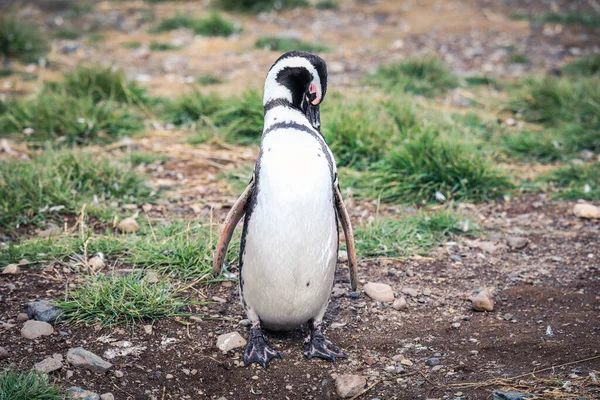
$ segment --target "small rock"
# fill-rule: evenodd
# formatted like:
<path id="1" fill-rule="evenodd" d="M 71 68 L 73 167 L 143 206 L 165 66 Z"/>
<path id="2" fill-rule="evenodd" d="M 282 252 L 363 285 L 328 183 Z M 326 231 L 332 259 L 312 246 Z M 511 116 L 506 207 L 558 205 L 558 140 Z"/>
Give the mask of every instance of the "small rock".
<path id="1" fill-rule="evenodd" d="M 519 237 L 510 237 L 507 239 L 507 243 L 511 248 L 516 249 L 521 249 L 527 246 L 527 245 L 529 241 L 527 238 Z"/>
<path id="2" fill-rule="evenodd" d="M 45 373 L 49 373 L 58 370 L 62 368 L 63 364 L 62 365 L 63 358 L 61 354 L 55 354 L 51 357 L 49 357 L 35 364 L 34 365 L 34 369 L 41 372 Z"/>
<path id="3" fill-rule="evenodd" d="M 152 334 L 153 330 L 153 329 L 152 325 L 144 325 L 143 328 L 145 333 L 149 335 Z"/>
<path id="4" fill-rule="evenodd" d="M 453 255 L 455 254 L 451 255 L 450 254 L 450 259 L 455 262 L 460 263 L 462 263 L 462 257 L 458 255 Z"/>
<path id="5" fill-rule="evenodd" d="M 228 301 L 225 299 L 217 296 L 213 296 L 212 299 L 214 301 L 218 303 L 225 303 Z"/>
<path id="6" fill-rule="evenodd" d="M 105 258 L 103 253 L 101 252 L 100 252 L 88 260 L 88 266 L 93 269 L 93 270 L 98 271 L 103 269 L 105 265 Z"/>
<path id="7" fill-rule="evenodd" d="M 426 365 L 431 367 L 436 366 L 441 364 L 441 362 L 439 358 L 433 357 L 428 359 L 427 359 L 425 363 Z"/>
<path id="8" fill-rule="evenodd" d="M 577 217 L 589 219 L 596 219 L 600 218 L 600 207 L 595 206 L 591 204 L 585 203 L 580 203 L 575 205 L 573 212 Z"/>
<path id="9" fill-rule="evenodd" d="M 122 232 L 123 233 L 133 233 L 139 230 L 140 229 L 139 225 L 133 217 L 129 217 L 121 221 L 117 226 L 118 230 Z"/>
<path id="10" fill-rule="evenodd" d="M 29 316 L 25 313 L 19 313 L 16 318 L 16 321 L 19 322 L 24 322 L 28 320 L 29 320 Z"/>
<path id="11" fill-rule="evenodd" d="M 335 298 L 339 298 L 343 296 L 347 293 L 347 289 L 344 288 L 334 287 L 332 291 L 332 296 Z"/>
<path id="12" fill-rule="evenodd" d="M 122 371 L 118 370 L 117 369 L 114 373 L 115 377 L 119 378 L 123 378 L 124 377 L 124 373 Z"/>
<path id="13" fill-rule="evenodd" d="M 0 347 L 0 360 L 1 360 L 5 359 L 9 357 L 9 353 L 8 352 L 4 347 Z"/>
<path id="14" fill-rule="evenodd" d="M 100 400 L 114 400 L 115 398 L 113 394 L 109 392 L 107 393 L 103 393 L 105 394 L 100 395 Z"/>
<path id="15" fill-rule="evenodd" d="M 403 365 L 408 366 L 413 366 L 413 362 L 410 359 L 404 358 L 399 362 Z"/>
<path id="16" fill-rule="evenodd" d="M 25 323 L 21 331 L 21 336 L 28 339 L 35 339 L 41 336 L 46 336 L 52 334 L 54 330 L 52 326 L 48 323 L 40 321 L 29 320 L 25 322 Z"/>
<path id="17" fill-rule="evenodd" d="M 441 365 L 435 365 L 437 366 L 433 366 L 431 370 L 432 372 L 436 372 L 442 369 L 444 367 Z"/>
<path id="18" fill-rule="evenodd" d="M 472 308 L 476 311 L 493 311 L 494 307 L 494 303 L 486 290 L 482 290 L 475 296 L 471 298 L 472 304 Z"/>
<path id="19" fill-rule="evenodd" d="M 492 242 L 484 241 L 480 241 L 476 240 L 478 241 L 469 241 L 468 240 L 467 245 L 472 248 L 477 248 L 487 253 L 491 254 L 495 252 L 496 251 L 496 247 Z"/>
<path id="20" fill-rule="evenodd" d="M 399 354 L 392 357 L 392 359 L 393 361 L 398 362 L 402 361 L 404 358 L 404 356 Z"/>
<path id="21" fill-rule="evenodd" d="M 145 281 L 145 282 L 154 284 L 160 282 L 160 279 L 158 275 L 155 271 L 149 270 L 145 273 L 143 280 Z"/>
<path id="22" fill-rule="evenodd" d="M 62 312 L 59 308 L 52 305 L 46 300 L 39 300 L 41 301 L 36 301 L 25 303 L 24 310 L 30 318 L 40 321 L 45 322 L 52 323 L 59 317 Z"/>
<path id="23" fill-rule="evenodd" d="M 461 325 L 461 323 L 460 322 L 456 322 L 451 325 L 453 327 L 451 328 L 458 329 L 459 329 Z"/>
<path id="24" fill-rule="evenodd" d="M 20 273 L 20 269 L 17 264 L 9 264 L 2 270 L 2 274 L 7 274 L 5 275 L 12 274 L 16 274 Z"/>
<path id="25" fill-rule="evenodd" d="M 376 301 L 389 303 L 394 301 L 394 293 L 390 285 L 381 283 L 369 282 L 364 285 L 364 290 L 367 295 L 372 299 Z"/>
<path id="26" fill-rule="evenodd" d="M 336 389 L 338 395 L 343 398 L 347 398 L 355 396 L 362 392 L 366 388 L 367 384 L 366 378 L 362 376 L 356 375 L 338 375 L 335 381 Z"/>
<path id="27" fill-rule="evenodd" d="M 406 300 L 404 296 L 401 296 L 393 302 L 392 307 L 397 310 L 404 310 L 408 308 L 408 305 Z"/>
<path id="28" fill-rule="evenodd" d="M 100 396 L 96 393 L 83 389 L 79 387 L 70 387 L 67 391 L 67 399 L 71 400 L 100 400 Z"/>
<path id="29" fill-rule="evenodd" d="M 412 288 L 408 287 L 406 287 L 402 289 L 402 293 L 408 295 L 412 297 L 416 297 L 418 296 L 418 292 L 417 289 Z"/>
<path id="30" fill-rule="evenodd" d="M 165 378 L 169 380 L 173 379 L 175 377 L 171 374 L 166 374 Z"/>
<path id="31" fill-rule="evenodd" d="M 431 293 L 430 289 L 426 288 L 423 291 L 423 296 L 429 297 L 431 294 Z"/>
<path id="32" fill-rule="evenodd" d="M 504 391 L 494 390 L 493 395 L 493 400 L 522 400 L 531 398 L 535 397 L 532 395 L 526 394 L 514 391 Z"/>
<path id="33" fill-rule="evenodd" d="M 217 338 L 217 343 L 216 345 L 221 351 L 226 352 L 236 348 L 239 348 L 245 346 L 247 342 L 239 333 L 235 332 L 223 334 Z"/>
<path id="34" fill-rule="evenodd" d="M 80 368 L 84 368 L 93 372 L 101 373 L 105 372 L 111 368 L 112 364 L 104 360 L 98 356 L 80 347 L 69 349 L 67 356 L 67 362 L 76 367 Z"/>

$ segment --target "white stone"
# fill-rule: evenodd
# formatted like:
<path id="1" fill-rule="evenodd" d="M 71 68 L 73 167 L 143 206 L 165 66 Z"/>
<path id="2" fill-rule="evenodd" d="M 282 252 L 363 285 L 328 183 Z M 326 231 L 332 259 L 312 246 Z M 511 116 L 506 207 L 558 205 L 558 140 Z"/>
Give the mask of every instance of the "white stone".
<path id="1" fill-rule="evenodd" d="M 221 351 L 226 352 L 232 350 L 236 348 L 244 347 L 247 343 L 245 339 L 237 332 L 230 332 L 232 333 L 221 334 L 217 339 L 217 343 L 216 345 Z"/>
<path id="2" fill-rule="evenodd" d="M 51 335 L 54 331 L 53 326 L 46 322 L 31 320 L 27 320 L 21 330 L 21 336 L 28 339 L 35 339 L 41 336 Z"/>
<path id="3" fill-rule="evenodd" d="M 393 302 L 392 307 L 397 310 L 404 310 L 408 308 L 408 305 L 406 300 L 404 296 L 401 296 L 401 297 L 397 299 Z"/>
<path id="4" fill-rule="evenodd" d="M 367 295 L 372 299 L 376 301 L 389 303 L 394 301 L 394 293 L 390 285 L 385 284 L 381 283 L 369 282 L 364 285 L 364 290 Z"/>
<path id="5" fill-rule="evenodd" d="M 338 375 L 335 381 L 336 389 L 337 393 L 340 397 L 345 398 L 353 397 L 359 394 L 366 388 L 367 384 L 366 378 L 364 376 L 354 375 Z"/>
<path id="6" fill-rule="evenodd" d="M 481 290 L 478 294 L 471 298 L 472 306 L 475 311 L 493 311 L 494 307 L 494 303 L 486 290 Z"/>
<path id="7" fill-rule="evenodd" d="M 589 219 L 596 219 L 600 218 L 600 207 L 595 206 L 591 204 L 585 203 L 580 203 L 575 205 L 573 212 L 577 217 Z"/>
<path id="8" fill-rule="evenodd" d="M 130 217 L 129 217 L 120 222 L 117 226 L 118 230 L 124 233 L 133 233 L 139 230 L 139 225 L 134 218 Z"/>

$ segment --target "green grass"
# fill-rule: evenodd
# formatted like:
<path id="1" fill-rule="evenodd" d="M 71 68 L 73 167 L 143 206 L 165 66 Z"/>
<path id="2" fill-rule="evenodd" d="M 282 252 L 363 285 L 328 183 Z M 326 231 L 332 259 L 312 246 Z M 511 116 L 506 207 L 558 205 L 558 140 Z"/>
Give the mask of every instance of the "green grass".
<path id="1" fill-rule="evenodd" d="M 320 0 L 322 1 L 318 1 L 315 5 L 315 8 L 323 10 L 338 10 L 340 7 L 338 2 L 334 0 Z"/>
<path id="2" fill-rule="evenodd" d="M 568 78 L 557 79 L 549 77 L 544 78 L 528 79 L 523 82 L 521 89 L 512 94 L 512 98 L 508 106 L 509 110 L 515 112 L 523 119 L 528 122 L 543 124 L 562 132 L 563 142 L 575 151 L 587 149 L 594 151 L 600 150 L 600 79 L 596 77 L 572 79 Z"/>
<path id="3" fill-rule="evenodd" d="M 216 76 L 208 74 L 204 74 L 206 75 L 201 75 L 197 76 L 195 80 L 197 84 L 201 85 L 202 86 L 215 85 L 223 83 L 222 79 Z"/>
<path id="4" fill-rule="evenodd" d="M 80 38 L 81 34 L 80 30 L 72 28 L 61 28 L 54 30 L 52 33 L 53 37 L 57 39 L 76 40 Z"/>
<path id="5" fill-rule="evenodd" d="M 164 162 L 168 160 L 168 157 L 162 154 L 150 153 L 139 151 L 133 151 L 126 154 L 125 160 L 135 165 L 150 164 L 158 162 Z"/>
<path id="6" fill-rule="evenodd" d="M 0 372 L 0 400 L 58 400 L 65 399 L 60 388 L 51 383 L 48 375 L 34 370 L 22 372 L 5 369 Z"/>
<path id="7" fill-rule="evenodd" d="M 576 25 L 593 28 L 597 28 L 600 27 L 600 15 L 593 12 L 584 13 L 582 12 L 574 12 L 560 13 L 551 12 L 534 16 L 534 21 L 544 24 L 549 23 L 568 25 Z"/>
<path id="8" fill-rule="evenodd" d="M 108 265 L 116 263 L 124 264 L 129 267 L 151 269 L 162 275 L 187 280 L 195 280 L 203 278 L 207 281 L 211 281 L 212 257 L 220 229 L 215 226 L 211 227 L 194 221 L 173 220 L 168 222 L 153 222 L 151 226 L 143 219 L 139 218 L 140 229 L 135 235 L 114 233 L 110 230 L 98 235 L 92 230 L 87 230 L 83 233 L 57 236 L 46 239 L 36 237 L 17 244 L 9 244 L 8 248 L 0 253 L 0 266 L 17 262 L 24 258 L 34 264 L 42 264 L 50 262 L 71 262 L 73 255 L 78 254 L 91 256 L 101 251 L 106 256 Z M 226 265 L 236 261 L 239 251 L 239 231 L 230 244 Z"/>
<path id="9" fill-rule="evenodd" d="M 178 14 L 173 17 L 164 19 L 155 27 L 150 31 L 153 33 L 158 33 L 165 32 L 177 29 L 187 29 L 192 30 L 195 34 L 203 36 L 222 36 L 227 37 L 239 31 L 234 24 L 217 13 L 212 13 L 207 17 L 198 19 L 188 15 Z"/>
<path id="10" fill-rule="evenodd" d="M 139 41 L 130 41 L 121 43 L 122 48 L 133 49 L 138 49 L 142 47 L 142 43 Z"/>
<path id="11" fill-rule="evenodd" d="M 522 53 L 515 53 L 508 56 L 507 60 L 509 63 L 522 64 L 526 64 L 530 62 L 529 58 L 524 54 Z"/>
<path id="12" fill-rule="evenodd" d="M 447 67 L 442 61 L 434 57 L 426 58 L 415 58 L 402 62 L 379 67 L 376 72 L 368 76 L 367 81 L 371 84 L 391 92 L 398 91 L 421 95 L 429 97 L 439 95 L 450 89 L 454 88 L 458 86 L 458 79 Z"/>
<path id="13" fill-rule="evenodd" d="M 4 57 L 17 59 L 24 62 L 35 62 L 41 57 L 45 56 L 49 49 L 49 45 L 47 41 L 37 28 L 20 19 L 16 15 L 3 12 L 0 18 L 0 56 Z"/>
<path id="14" fill-rule="evenodd" d="M 118 201 L 133 203 L 147 199 L 150 192 L 140 175 L 112 162 L 109 158 L 83 150 L 53 150 L 47 149 L 44 153 L 34 157 L 28 161 L 14 160 L 0 163 L 0 227 L 8 229 L 24 224 L 31 223 L 38 225 L 48 219 L 60 220 L 61 215 L 78 213 L 84 204 L 89 204 L 88 210 L 107 208 L 110 201 Z M 52 211 L 48 207 L 65 207 L 60 210 Z M 98 205 L 94 204 L 94 195 L 98 200 Z"/>
<path id="15" fill-rule="evenodd" d="M 510 180 L 492 166 L 489 160 L 472 146 L 460 144 L 442 137 L 433 128 L 424 128 L 423 132 L 414 135 L 401 147 L 392 151 L 379 163 L 373 166 L 370 173 L 365 175 L 362 185 L 373 198 L 379 198 L 386 202 L 421 203 L 436 202 L 436 192 L 441 193 L 449 200 L 481 202 L 499 197 L 511 187 Z"/>
<path id="16" fill-rule="evenodd" d="M 180 50 L 182 46 L 177 46 L 169 43 L 161 42 L 153 42 L 155 41 L 151 42 L 149 46 L 149 50 L 154 51 L 167 51 Z"/>
<path id="17" fill-rule="evenodd" d="M 154 321 L 160 318 L 165 318 L 188 315 L 181 310 L 190 304 L 187 300 L 180 299 L 177 292 L 168 281 L 162 280 L 156 283 L 150 283 L 141 273 L 132 273 L 125 276 L 99 276 L 90 278 L 82 284 L 74 291 L 66 291 L 65 300 L 55 302 L 56 306 L 63 310 L 61 320 L 67 323 L 80 323 L 88 325 L 114 326 L 120 324 L 130 325 L 145 321 Z"/>
<path id="18" fill-rule="evenodd" d="M 297 50 L 317 53 L 318 52 L 324 52 L 329 51 L 328 47 L 323 45 L 306 42 L 298 39 L 271 36 L 267 37 L 262 37 L 256 40 L 255 47 L 272 51 L 283 52 L 281 53 Z"/>
<path id="19" fill-rule="evenodd" d="M 564 160 L 570 152 L 562 142 L 563 138 L 555 131 L 547 130 L 538 132 L 524 131 L 509 135 L 502 136 L 502 144 L 504 152 L 515 159 L 528 162 L 536 161 L 544 163 L 554 162 Z"/>
<path id="20" fill-rule="evenodd" d="M 497 82 L 493 77 L 483 76 L 474 76 L 470 77 L 465 77 L 465 82 L 469 88 L 470 87 L 483 86 L 483 85 L 487 86 L 498 87 L 498 83 Z"/>
<path id="21" fill-rule="evenodd" d="M 590 200 L 600 200 L 600 161 L 595 163 L 582 165 L 572 164 L 561 167 L 541 177 L 540 180 L 550 184 L 554 189 L 552 196 L 555 198 L 573 200 L 581 199 Z M 586 191 L 586 185 L 588 186 Z"/>
<path id="22" fill-rule="evenodd" d="M 357 228 L 355 233 L 357 253 L 365 258 L 372 257 L 408 257 L 416 255 L 426 255 L 445 241 L 452 240 L 455 236 L 468 234 L 469 235 L 477 234 L 480 230 L 464 217 L 447 210 L 434 212 L 419 212 L 414 215 L 405 216 L 400 219 L 376 219 L 372 222 Z"/>
<path id="23" fill-rule="evenodd" d="M 217 8 L 230 12 L 256 13 L 273 10 L 288 9 L 300 7 L 307 7 L 310 3 L 306 0 L 277 0 L 279 1 L 271 0 L 213 0 L 211 4 Z"/>
<path id="24" fill-rule="evenodd" d="M 48 141 L 55 143 L 70 145 L 85 144 L 92 142 L 109 142 L 127 135 L 134 134 L 143 128 L 142 120 L 135 112 L 113 101 L 96 101 L 93 96 L 98 93 L 78 97 L 65 92 L 65 90 L 45 90 L 34 98 L 13 100 L 5 104 L 6 111 L 0 115 L 0 132 L 7 134 L 13 134 L 24 135 L 26 140 L 40 143 Z"/>
<path id="25" fill-rule="evenodd" d="M 4 78 L 12 75 L 14 72 L 12 69 L 8 68 L 4 68 L 0 69 L 0 78 Z"/>
<path id="26" fill-rule="evenodd" d="M 600 54 L 591 54 L 593 55 L 586 56 L 571 62 L 564 67 L 563 71 L 566 75 L 573 76 L 589 76 L 600 75 Z"/>

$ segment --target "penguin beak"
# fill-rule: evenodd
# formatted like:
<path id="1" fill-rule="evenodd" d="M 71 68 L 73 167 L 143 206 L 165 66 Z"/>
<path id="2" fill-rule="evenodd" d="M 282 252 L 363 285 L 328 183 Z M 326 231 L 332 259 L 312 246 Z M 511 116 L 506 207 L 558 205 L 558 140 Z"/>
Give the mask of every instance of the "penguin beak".
<path id="1" fill-rule="evenodd" d="M 320 105 L 318 104 L 314 105 L 309 103 L 305 111 L 305 114 L 307 118 L 313 127 L 319 131 L 320 131 Z"/>

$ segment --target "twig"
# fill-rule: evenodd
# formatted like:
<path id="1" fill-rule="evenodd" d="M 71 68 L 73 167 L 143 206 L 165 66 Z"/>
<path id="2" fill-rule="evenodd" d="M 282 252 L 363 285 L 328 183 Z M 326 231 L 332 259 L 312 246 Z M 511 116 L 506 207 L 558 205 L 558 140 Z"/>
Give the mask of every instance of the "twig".
<path id="1" fill-rule="evenodd" d="M 381 380 L 378 380 L 368 387 L 361 392 L 351 398 L 350 400 L 354 400 L 358 398 L 364 394 L 369 391 L 375 386 L 381 382 Z"/>

